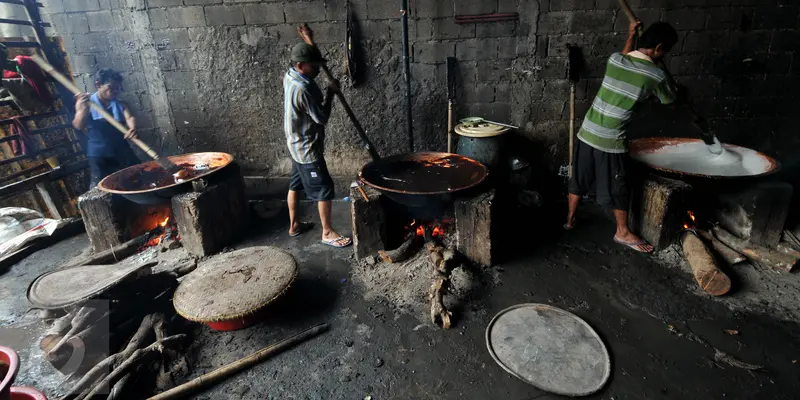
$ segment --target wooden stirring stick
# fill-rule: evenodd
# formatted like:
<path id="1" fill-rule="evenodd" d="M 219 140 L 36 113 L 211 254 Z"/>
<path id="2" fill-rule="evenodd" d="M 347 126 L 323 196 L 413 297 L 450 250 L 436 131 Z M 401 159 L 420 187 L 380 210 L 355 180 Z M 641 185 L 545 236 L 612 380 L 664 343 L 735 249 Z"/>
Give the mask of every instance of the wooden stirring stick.
<path id="1" fill-rule="evenodd" d="M 162 168 L 174 174 L 178 179 L 188 175 L 188 171 L 170 161 L 168 158 L 162 158 L 150 147 L 138 138 L 129 138 L 129 140 L 135 144 L 149 156 L 160 164 Z M 83 93 L 80 89 L 75 86 L 69 79 L 54 69 L 54 67 L 35 54 L 32 59 L 40 68 L 51 76 L 71 92 L 76 95 Z M 122 133 L 126 134 L 128 129 L 124 126 L 111 115 L 100 105 L 89 100 L 89 105 L 102 116 L 105 120 Z"/>

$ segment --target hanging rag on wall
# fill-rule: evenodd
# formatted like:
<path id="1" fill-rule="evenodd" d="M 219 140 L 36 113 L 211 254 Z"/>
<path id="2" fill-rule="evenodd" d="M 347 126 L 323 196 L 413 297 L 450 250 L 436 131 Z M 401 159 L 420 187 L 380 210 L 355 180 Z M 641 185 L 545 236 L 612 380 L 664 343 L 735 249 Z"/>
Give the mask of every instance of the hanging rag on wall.
<path id="1" fill-rule="evenodd" d="M 11 65 L 3 72 L 3 79 L 15 79 L 20 78 L 27 82 L 36 94 L 39 99 L 44 102 L 49 102 L 53 100 L 52 96 L 46 85 L 45 75 L 36 63 L 28 56 L 18 56 L 13 59 L 17 66 Z M 12 71 L 12 66 L 17 71 Z"/>
<path id="2" fill-rule="evenodd" d="M 19 117 L 13 117 L 10 127 L 10 135 L 18 135 L 18 138 L 10 142 L 12 148 L 13 154 L 17 156 L 25 155 L 33 158 L 38 151 L 36 144 L 32 139 L 28 128 L 25 123 L 19 120 Z"/>

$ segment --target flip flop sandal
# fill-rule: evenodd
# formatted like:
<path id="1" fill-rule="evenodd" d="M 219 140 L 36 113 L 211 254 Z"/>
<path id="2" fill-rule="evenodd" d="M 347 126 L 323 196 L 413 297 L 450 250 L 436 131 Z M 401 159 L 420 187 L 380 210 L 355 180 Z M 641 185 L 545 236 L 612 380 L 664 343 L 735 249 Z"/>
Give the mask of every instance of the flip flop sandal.
<path id="1" fill-rule="evenodd" d="M 565 231 L 569 231 L 574 229 L 575 227 L 574 223 L 572 227 L 568 226 L 566 223 L 562 225 L 562 227 Z"/>
<path id="2" fill-rule="evenodd" d="M 297 231 L 293 233 L 289 233 L 290 238 L 291 237 L 296 237 L 304 233 L 309 231 L 313 228 L 314 224 L 315 223 L 309 222 L 301 222 Z"/>
<path id="3" fill-rule="evenodd" d="M 652 253 L 652 251 L 645 251 L 641 250 L 635 246 L 645 245 L 649 243 L 645 242 L 647 241 L 641 240 L 634 243 L 630 243 L 622 241 L 614 237 L 614 242 L 618 244 L 626 246 L 638 252 L 647 254 L 648 253 Z"/>
<path id="4" fill-rule="evenodd" d="M 352 240 L 349 238 L 345 238 L 344 236 L 340 236 L 340 237 L 328 240 L 323 239 L 321 243 L 337 248 L 341 248 L 349 246 L 352 244 Z M 344 244 L 339 243 L 342 239 L 347 239 L 347 242 Z"/>

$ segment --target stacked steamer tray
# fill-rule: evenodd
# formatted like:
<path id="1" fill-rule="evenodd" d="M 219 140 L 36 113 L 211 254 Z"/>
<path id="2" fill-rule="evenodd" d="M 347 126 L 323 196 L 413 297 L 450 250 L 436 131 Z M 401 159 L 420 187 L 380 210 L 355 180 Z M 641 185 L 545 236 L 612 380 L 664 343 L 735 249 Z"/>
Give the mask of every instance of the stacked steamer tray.
<path id="1" fill-rule="evenodd" d="M 297 262 L 291 254 L 273 247 L 262 246 L 247 248 L 221 254 L 207 259 L 193 272 L 185 277 L 175 292 L 173 303 L 177 313 L 188 320 L 204 323 L 216 330 L 235 330 L 245 328 L 258 322 L 263 318 L 266 307 L 284 293 L 294 280 L 297 274 Z"/>

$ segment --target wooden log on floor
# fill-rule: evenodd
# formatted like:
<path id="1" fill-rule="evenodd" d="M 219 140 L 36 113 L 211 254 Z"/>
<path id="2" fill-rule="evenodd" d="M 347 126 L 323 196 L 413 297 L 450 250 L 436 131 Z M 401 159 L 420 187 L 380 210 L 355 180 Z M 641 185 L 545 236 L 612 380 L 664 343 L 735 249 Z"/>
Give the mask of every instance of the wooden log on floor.
<path id="1" fill-rule="evenodd" d="M 698 230 L 698 234 L 705 240 L 726 263 L 730 266 L 740 263 L 748 259 L 747 257 L 735 251 L 721 242 L 708 231 L 704 230 Z"/>
<path id="2" fill-rule="evenodd" d="M 731 284 L 729 277 L 720 269 L 711 253 L 699 237 L 690 232 L 686 232 L 683 237 L 682 244 L 684 255 L 692 269 L 695 278 L 702 289 L 708 293 L 716 296 L 720 296 L 730 292 Z"/>
<path id="3" fill-rule="evenodd" d="M 714 227 L 712 230 L 714 236 L 718 238 L 721 242 L 751 259 L 752 260 L 769 267 L 777 270 L 790 272 L 798 261 L 798 259 L 790 255 L 755 244 L 742 239 L 735 236 L 721 227 Z"/>
<path id="4" fill-rule="evenodd" d="M 86 265 L 114 264 L 136 253 L 140 247 L 147 242 L 152 233 L 148 232 L 110 249 L 86 256 L 79 257 L 72 260 L 60 268 L 63 269 Z"/>
<path id="5" fill-rule="evenodd" d="M 416 236 L 412 236 L 397 248 L 393 250 L 380 250 L 378 253 L 382 260 L 386 263 L 398 263 L 406 260 L 416 253 L 419 248 L 419 240 Z"/>

